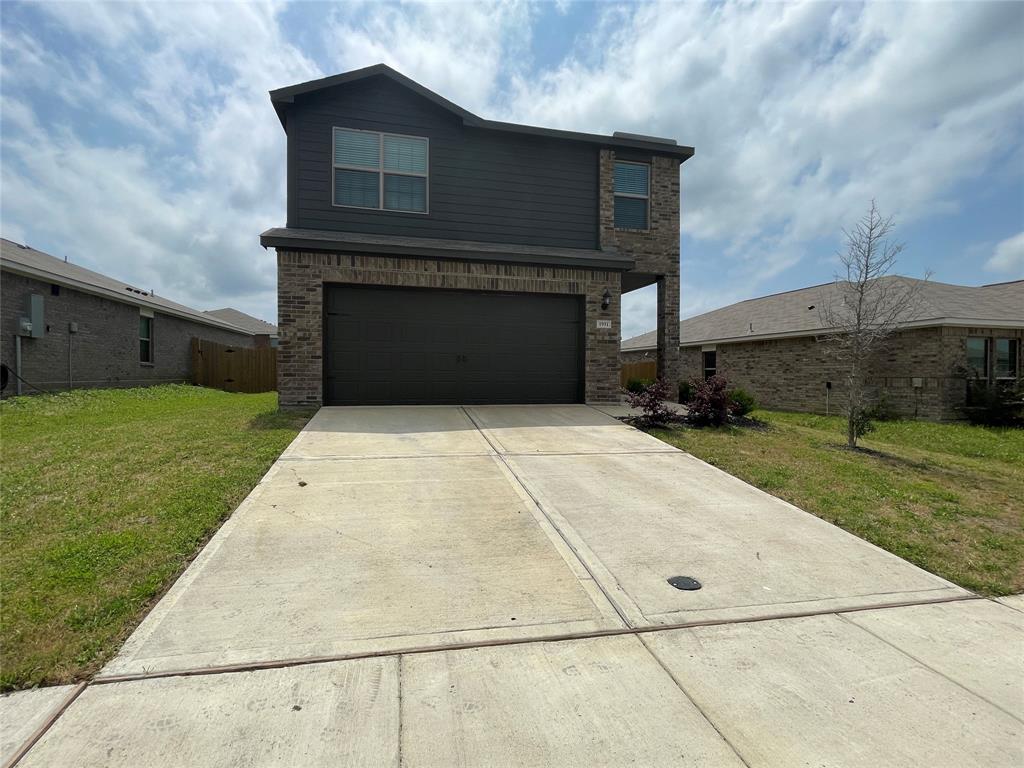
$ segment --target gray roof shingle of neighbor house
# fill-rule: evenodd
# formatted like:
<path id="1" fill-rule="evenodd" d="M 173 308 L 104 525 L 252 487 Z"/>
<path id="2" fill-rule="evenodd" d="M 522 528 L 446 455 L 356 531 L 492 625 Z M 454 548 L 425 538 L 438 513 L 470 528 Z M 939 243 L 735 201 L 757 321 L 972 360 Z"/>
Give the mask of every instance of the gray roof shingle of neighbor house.
<path id="1" fill-rule="evenodd" d="M 254 334 L 263 335 L 278 336 L 277 326 L 233 308 L 222 308 L 214 310 L 205 310 L 204 313 L 244 329 Z"/>
<path id="2" fill-rule="evenodd" d="M 684 346 L 702 343 L 713 343 L 819 334 L 828 330 L 823 324 L 820 309 L 838 296 L 837 283 L 824 284 L 743 301 L 683 320 L 680 325 L 680 345 Z M 899 320 L 906 328 L 942 325 L 969 325 L 983 327 L 1024 327 L 1024 280 L 973 287 L 941 283 L 900 276 L 889 276 L 880 279 L 900 282 L 907 288 L 917 285 L 917 296 L 912 308 Z M 653 331 L 622 341 L 621 350 L 628 351 L 656 348 L 656 332 Z"/>
<path id="3" fill-rule="evenodd" d="M 254 333 L 247 328 L 156 295 L 151 291 L 147 291 L 32 248 L 0 237 L 0 268 L 7 271 L 121 302 L 135 305 L 209 326 L 242 333 Z"/>

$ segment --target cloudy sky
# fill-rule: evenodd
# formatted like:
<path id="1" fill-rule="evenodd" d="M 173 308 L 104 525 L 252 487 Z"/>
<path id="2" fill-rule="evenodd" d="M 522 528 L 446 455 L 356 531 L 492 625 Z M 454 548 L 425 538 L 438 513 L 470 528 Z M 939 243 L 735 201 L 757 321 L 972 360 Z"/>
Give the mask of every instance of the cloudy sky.
<path id="1" fill-rule="evenodd" d="M 230 305 L 271 320 L 276 317 L 274 256 L 257 244 L 262 229 L 284 224 L 285 137 L 266 96 L 270 89 L 382 61 L 483 117 L 591 132 L 627 131 L 670 136 L 697 149 L 682 172 L 682 309 L 685 316 L 754 296 L 830 280 L 841 228 L 855 222 L 874 196 L 883 211 L 897 216 L 899 237 L 908 244 L 899 271 L 953 283 L 978 284 L 1024 277 L 1024 3 L 745 4 L 719 3 L 628 4 L 594 3 L 411 4 L 41 3 L 3 2 L 0 6 L 0 185 L 0 231 L 6 236 L 200 308 Z M 646 288 L 624 298 L 624 335 L 653 328 L 653 293 Z"/>

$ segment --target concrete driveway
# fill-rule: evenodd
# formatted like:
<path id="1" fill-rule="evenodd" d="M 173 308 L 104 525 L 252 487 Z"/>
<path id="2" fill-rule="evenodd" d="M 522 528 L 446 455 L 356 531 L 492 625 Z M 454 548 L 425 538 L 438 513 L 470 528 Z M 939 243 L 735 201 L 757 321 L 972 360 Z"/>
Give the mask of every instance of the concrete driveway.
<path id="1" fill-rule="evenodd" d="M 48 725 L 21 765 L 645 765 L 830 765 L 1013 766 L 1024 762 L 1024 604 L 985 601 L 585 405 L 465 407 L 323 408 L 92 684 L 19 706 L 19 721 Z M 682 574 L 702 582 L 700 591 L 677 591 L 666 580 Z M 16 708 L 12 699 L 0 701 L 0 716 Z M 51 726 L 46 716 L 67 707 Z"/>

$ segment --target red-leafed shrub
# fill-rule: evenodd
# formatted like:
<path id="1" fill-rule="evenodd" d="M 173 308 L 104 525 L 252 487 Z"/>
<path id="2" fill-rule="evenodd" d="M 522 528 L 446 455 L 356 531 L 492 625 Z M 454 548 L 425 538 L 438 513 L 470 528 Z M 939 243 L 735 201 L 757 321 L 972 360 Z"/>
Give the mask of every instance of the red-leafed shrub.
<path id="1" fill-rule="evenodd" d="M 666 403 L 671 393 L 671 388 L 667 382 L 661 379 L 657 380 L 637 392 L 625 391 L 626 400 L 630 406 L 641 411 L 639 420 L 649 426 L 667 424 L 674 419 L 674 415 Z"/>
<path id="2" fill-rule="evenodd" d="M 687 420 L 695 426 L 717 426 L 726 422 L 730 412 L 730 400 L 727 381 L 718 375 L 699 380 L 695 379 L 692 383 L 693 391 L 692 397 L 688 405 L 688 411 Z"/>

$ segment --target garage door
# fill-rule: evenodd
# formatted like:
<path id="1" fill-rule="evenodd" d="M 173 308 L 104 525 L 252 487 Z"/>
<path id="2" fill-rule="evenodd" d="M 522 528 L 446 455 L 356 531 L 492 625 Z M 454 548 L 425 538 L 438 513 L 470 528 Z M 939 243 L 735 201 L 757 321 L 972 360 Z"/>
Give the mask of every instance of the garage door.
<path id="1" fill-rule="evenodd" d="M 389 288 L 325 284 L 324 392 L 326 405 L 379 404 L 569 403 L 583 401 L 583 299 L 577 296 Z"/>

